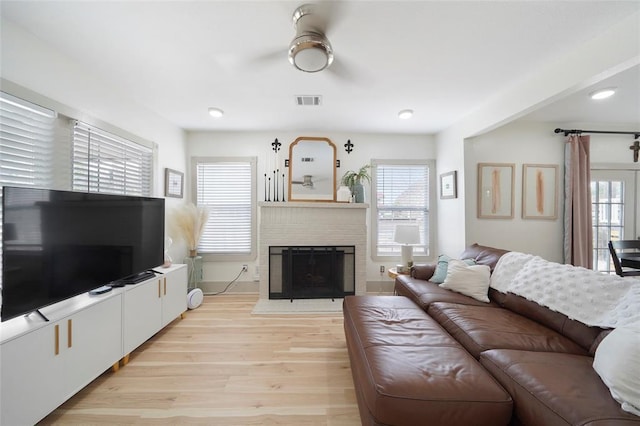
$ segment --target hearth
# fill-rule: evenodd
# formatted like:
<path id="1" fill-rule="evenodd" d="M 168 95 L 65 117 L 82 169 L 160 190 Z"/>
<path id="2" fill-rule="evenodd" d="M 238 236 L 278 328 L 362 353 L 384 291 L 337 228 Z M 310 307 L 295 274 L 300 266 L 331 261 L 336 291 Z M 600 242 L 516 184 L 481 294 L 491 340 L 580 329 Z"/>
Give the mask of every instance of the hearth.
<path id="1" fill-rule="evenodd" d="M 355 294 L 355 246 L 270 246 L 269 251 L 269 299 L 286 299 L 341 298 L 347 295 Z"/>

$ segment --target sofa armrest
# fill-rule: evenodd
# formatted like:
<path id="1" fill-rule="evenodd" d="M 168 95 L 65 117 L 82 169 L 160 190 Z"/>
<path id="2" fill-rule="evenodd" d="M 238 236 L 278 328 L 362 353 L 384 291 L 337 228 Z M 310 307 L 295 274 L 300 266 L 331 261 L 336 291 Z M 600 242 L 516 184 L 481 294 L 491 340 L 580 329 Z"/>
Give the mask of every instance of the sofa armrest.
<path id="1" fill-rule="evenodd" d="M 432 277 L 434 273 L 436 268 L 436 264 L 416 264 L 411 267 L 411 277 L 418 279 L 426 280 L 428 281 Z"/>

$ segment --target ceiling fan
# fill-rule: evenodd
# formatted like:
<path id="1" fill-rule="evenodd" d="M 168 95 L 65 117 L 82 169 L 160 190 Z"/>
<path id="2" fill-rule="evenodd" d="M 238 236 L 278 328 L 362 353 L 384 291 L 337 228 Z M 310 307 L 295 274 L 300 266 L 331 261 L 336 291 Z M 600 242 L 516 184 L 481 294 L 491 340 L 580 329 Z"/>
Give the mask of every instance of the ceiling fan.
<path id="1" fill-rule="evenodd" d="M 327 3 L 320 4 L 304 4 L 298 7 L 294 12 L 292 18 L 296 34 L 289 46 L 288 55 L 289 62 L 295 67 L 302 71 L 312 73 L 321 71 L 329 67 L 332 63 L 334 59 L 333 50 L 329 41 L 325 34 L 327 27 L 330 15 Z"/>
<path id="2" fill-rule="evenodd" d="M 290 183 L 294 184 L 298 184 L 303 186 L 302 187 L 309 189 L 315 189 L 312 175 L 304 175 L 302 181 L 298 180 L 295 180 Z"/>

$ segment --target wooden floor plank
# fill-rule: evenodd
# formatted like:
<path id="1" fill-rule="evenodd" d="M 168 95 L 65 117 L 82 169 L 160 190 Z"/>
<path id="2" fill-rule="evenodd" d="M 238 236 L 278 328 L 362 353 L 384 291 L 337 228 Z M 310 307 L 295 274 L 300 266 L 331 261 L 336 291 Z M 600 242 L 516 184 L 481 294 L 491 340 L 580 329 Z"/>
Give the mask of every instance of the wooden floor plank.
<path id="1" fill-rule="evenodd" d="M 257 295 L 232 295 L 207 296 L 202 306 L 187 313 L 184 319 L 177 319 L 131 354 L 129 363 L 117 372 L 109 370 L 44 419 L 40 424 L 106 424 L 239 425 L 354 426 L 360 423 L 345 341 L 341 314 L 301 315 L 253 315 L 251 311 L 257 301 Z"/>

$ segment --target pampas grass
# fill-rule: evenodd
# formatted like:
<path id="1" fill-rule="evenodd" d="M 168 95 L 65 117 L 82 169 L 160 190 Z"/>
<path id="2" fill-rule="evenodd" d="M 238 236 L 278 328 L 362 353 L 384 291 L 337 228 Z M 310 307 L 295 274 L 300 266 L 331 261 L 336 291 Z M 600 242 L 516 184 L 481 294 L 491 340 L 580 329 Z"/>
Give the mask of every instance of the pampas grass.
<path id="1" fill-rule="evenodd" d="M 171 231 L 173 235 L 184 240 L 187 246 L 190 251 L 190 255 L 194 255 L 207 222 L 209 215 L 209 210 L 204 207 L 198 207 L 192 203 L 188 203 L 174 210 L 171 223 Z"/>

